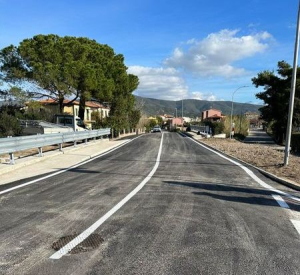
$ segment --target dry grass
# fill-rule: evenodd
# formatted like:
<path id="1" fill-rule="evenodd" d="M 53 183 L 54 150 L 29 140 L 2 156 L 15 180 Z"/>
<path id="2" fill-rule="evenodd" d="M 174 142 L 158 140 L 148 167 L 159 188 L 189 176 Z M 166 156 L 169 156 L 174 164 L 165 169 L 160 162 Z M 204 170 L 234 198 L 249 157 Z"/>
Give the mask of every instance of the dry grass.
<path id="1" fill-rule="evenodd" d="M 246 162 L 256 166 L 269 172 L 277 176 L 294 182 L 300 185 L 300 157 L 291 154 L 289 161 L 289 165 L 286 167 L 283 166 L 284 155 L 284 151 L 278 149 L 278 147 L 258 144 L 246 144 L 235 140 L 223 139 L 202 139 L 201 141 L 227 154 L 242 160 Z"/>

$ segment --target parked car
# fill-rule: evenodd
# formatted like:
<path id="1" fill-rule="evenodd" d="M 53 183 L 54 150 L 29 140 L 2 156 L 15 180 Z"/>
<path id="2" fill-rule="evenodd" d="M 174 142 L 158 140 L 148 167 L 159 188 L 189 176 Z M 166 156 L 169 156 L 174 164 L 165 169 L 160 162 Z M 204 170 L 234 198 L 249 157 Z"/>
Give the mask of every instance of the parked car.
<path id="1" fill-rule="evenodd" d="M 160 126 L 154 126 L 152 130 L 150 131 L 153 133 L 157 132 L 161 132 L 161 130 Z"/>

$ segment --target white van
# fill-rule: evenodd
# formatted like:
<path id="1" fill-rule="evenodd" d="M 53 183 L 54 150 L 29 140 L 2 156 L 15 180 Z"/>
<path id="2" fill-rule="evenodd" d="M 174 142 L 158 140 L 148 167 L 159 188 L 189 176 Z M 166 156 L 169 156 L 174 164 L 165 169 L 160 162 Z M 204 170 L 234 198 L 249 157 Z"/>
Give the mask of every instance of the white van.
<path id="1" fill-rule="evenodd" d="M 87 131 L 86 127 L 84 123 L 79 117 L 70 115 L 55 115 L 55 123 L 58 124 L 70 127 L 72 127 L 74 131 Z"/>

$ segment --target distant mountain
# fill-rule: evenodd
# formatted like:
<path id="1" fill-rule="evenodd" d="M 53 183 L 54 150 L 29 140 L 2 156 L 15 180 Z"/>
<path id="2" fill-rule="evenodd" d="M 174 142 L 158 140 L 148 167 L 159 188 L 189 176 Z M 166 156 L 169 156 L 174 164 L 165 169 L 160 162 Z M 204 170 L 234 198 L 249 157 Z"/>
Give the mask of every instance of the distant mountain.
<path id="1" fill-rule="evenodd" d="M 182 105 L 182 101 L 174 101 L 154 99 L 150 98 L 146 98 L 135 96 L 137 104 L 143 106 L 143 110 L 146 115 L 151 116 L 165 114 L 175 115 L 176 109 L 177 107 L 177 116 L 181 116 Z M 201 116 L 201 112 L 208 109 L 212 108 L 216 109 L 221 110 L 223 115 L 229 115 L 231 112 L 231 101 L 210 101 L 191 99 L 183 99 L 183 117 L 197 117 Z M 263 105 L 257 105 L 246 103 L 234 103 L 233 114 L 238 114 L 248 112 L 252 112 L 259 113 L 259 109 Z"/>

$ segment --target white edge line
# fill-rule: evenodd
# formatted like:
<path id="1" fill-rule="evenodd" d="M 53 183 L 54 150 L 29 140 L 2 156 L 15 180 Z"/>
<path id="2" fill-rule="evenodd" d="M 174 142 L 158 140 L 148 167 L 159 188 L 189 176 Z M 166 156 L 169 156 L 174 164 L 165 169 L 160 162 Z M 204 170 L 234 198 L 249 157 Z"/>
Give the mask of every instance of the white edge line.
<path id="1" fill-rule="evenodd" d="M 298 233 L 300 234 L 300 221 L 294 220 L 291 219 L 291 221 Z"/>
<path id="2" fill-rule="evenodd" d="M 266 183 L 255 175 L 250 169 L 239 163 L 231 159 L 212 149 L 200 143 L 189 137 L 188 136 L 189 139 L 197 144 L 210 151 L 227 160 L 243 169 L 249 176 L 262 186 L 267 189 L 271 191 L 285 196 L 296 201 L 300 202 L 300 198 L 293 196 L 287 193 L 276 189 Z"/>
<path id="3" fill-rule="evenodd" d="M 139 136 L 135 138 L 127 141 L 116 147 L 108 150 L 107 152 L 102 153 L 99 155 L 87 160 L 74 165 L 65 169 L 43 177 L 24 183 L 2 191 L 1 190 L 0 195 L 7 193 L 20 188 L 33 184 L 38 182 L 52 177 L 68 171 L 75 168 L 85 164 L 94 160 L 110 153 L 114 151 L 140 137 L 142 136 Z"/>
<path id="4" fill-rule="evenodd" d="M 132 191 L 116 205 L 103 216 L 88 228 L 75 238 L 51 256 L 50 255 L 50 259 L 59 259 L 70 251 L 89 236 L 97 229 L 110 217 L 117 211 L 135 195 L 141 190 L 144 186 L 152 177 L 156 171 L 159 165 L 162 150 L 163 138 L 163 133 L 162 135 L 159 150 L 157 157 L 156 162 L 152 170 L 151 171 L 143 181 Z"/>
<path id="5" fill-rule="evenodd" d="M 280 206 L 280 207 L 288 209 L 290 209 L 290 207 L 288 205 L 281 196 L 277 195 L 272 195 L 272 196 L 277 202 Z"/>

